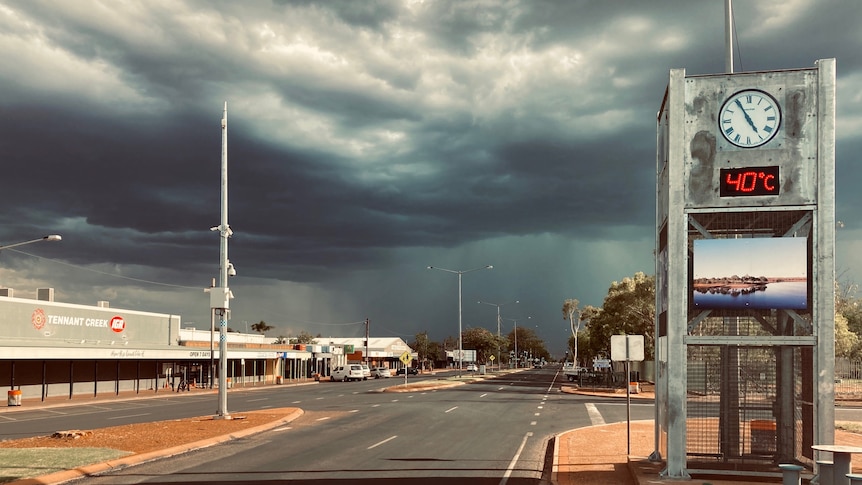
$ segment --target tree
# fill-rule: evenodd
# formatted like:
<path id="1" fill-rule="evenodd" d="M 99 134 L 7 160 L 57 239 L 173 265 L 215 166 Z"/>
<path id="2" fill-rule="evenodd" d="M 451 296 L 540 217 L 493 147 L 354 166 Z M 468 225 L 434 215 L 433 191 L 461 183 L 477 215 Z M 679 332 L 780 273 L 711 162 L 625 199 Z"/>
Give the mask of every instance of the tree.
<path id="1" fill-rule="evenodd" d="M 261 320 L 261 321 L 251 326 L 251 330 L 263 334 L 267 331 L 273 329 L 274 327 L 267 324 L 265 321 Z"/>
<path id="2" fill-rule="evenodd" d="M 571 327 L 573 338 L 573 345 L 571 346 L 573 354 L 573 361 L 576 367 L 580 365 L 578 361 L 578 334 L 580 323 L 580 311 L 578 307 L 579 303 L 578 299 L 568 299 L 565 300 L 562 308 L 563 318 L 568 319 Z M 578 325 L 575 327 L 574 318 L 575 313 L 578 313 Z"/>
<path id="3" fill-rule="evenodd" d="M 652 360 L 654 355 L 655 287 L 655 278 L 638 271 L 634 276 L 625 278 L 620 282 L 612 282 L 601 308 L 592 310 L 587 327 L 589 334 L 589 353 L 595 356 L 602 354 L 607 355 L 610 347 L 610 336 L 620 334 L 643 335 L 645 359 Z M 583 313 L 586 316 L 586 309 Z"/>
<path id="4" fill-rule="evenodd" d="M 835 357 L 853 358 L 858 356 L 859 352 L 859 337 L 848 328 L 848 320 L 841 314 L 836 312 L 835 319 Z"/>
<path id="5" fill-rule="evenodd" d="M 484 328 L 479 327 L 477 328 L 468 328 L 462 332 L 463 349 L 476 350 L 478 362 L 487 362 L 489 356 L 494 355 L 496 359 L 497 350 L 499 345 L 499 341 L 496 335 Z"/>
<path id="6" fill-rule="evenodd" d="M 862 304 L 856 296 L 858 285 L 851 283 L 841 283 L 835 282 L 835 309 L 836 315 L 840 314 L 845 318 L 849 330 L 858 335 L 862 336 Z"/>
<path id="7" fill-rule="evenodd" d="M 430 342 L 427 331 L 415 334 L 414 341 L 409 344 L 412 348 L 416 350 L 418 354 L 418 361 L 422 364 L 422 368 L 426 368 L 424 364 L 428 359 L 429 356 Z"/>
<path id="8" fill-rule="evenodd" d="M 550 360 L 550 354 L 546 349 L 544 341 L 540 339 L 533 328 L 524 326 L 518 326 L 517 329 L 513 328 L 506 336 L 506 340 L 509 351 L 514 352 L 516 339 L 517 339 L 517 351 L 521 358 L 525 356 L 541 359 Z"/>
<path id="9" fill-rule="evenodd" d="M 296 343 L 303 344 L 314 344 L 315 337 L 307 331 L 303 330 L 295 339 Z"/>

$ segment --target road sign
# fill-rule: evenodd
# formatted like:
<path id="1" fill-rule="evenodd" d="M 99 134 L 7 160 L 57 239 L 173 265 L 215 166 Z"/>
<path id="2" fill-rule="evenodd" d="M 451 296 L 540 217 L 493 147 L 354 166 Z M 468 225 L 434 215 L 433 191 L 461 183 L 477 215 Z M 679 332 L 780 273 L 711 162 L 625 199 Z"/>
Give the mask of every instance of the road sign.
<path id="1" fill-rule="evenodd" d="M 497 358 L 493 355 L 490 355 L 489 358 L 492 362 Z"/>
<path id="2" fill-rule="evenodd" d="M 399 357 L 399 359 L 405 366 L 409 366 L 412 359 L 410 354 L 408 351 L 404 351 Z"/>
<path id="3" fill-rule="evenodd" d="M 611 338 L 611 357 L 613 361 L 644 361 L 644 335 L 613 335 Z"/>

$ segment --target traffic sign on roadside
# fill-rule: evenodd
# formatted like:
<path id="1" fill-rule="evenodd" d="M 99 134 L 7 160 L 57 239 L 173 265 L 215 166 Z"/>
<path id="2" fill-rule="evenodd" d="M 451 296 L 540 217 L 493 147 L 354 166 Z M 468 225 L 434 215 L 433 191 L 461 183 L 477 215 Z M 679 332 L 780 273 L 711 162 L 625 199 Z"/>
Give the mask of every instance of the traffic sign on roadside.
<path id="1" fill-rule="evenodd" d="M 400 355 L 399 359 L 405 366 L 409 366 L 412 359 L 410 353 L 407 351 L 405 351 Z"/>

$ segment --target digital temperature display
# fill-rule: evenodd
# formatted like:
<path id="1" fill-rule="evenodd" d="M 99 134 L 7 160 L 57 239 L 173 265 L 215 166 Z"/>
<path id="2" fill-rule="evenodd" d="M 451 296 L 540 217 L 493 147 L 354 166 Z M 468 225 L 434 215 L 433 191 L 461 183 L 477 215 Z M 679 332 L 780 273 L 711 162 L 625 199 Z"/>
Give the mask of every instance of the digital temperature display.
<path id="1" fill-rule="evenodd" d="M 720 169 L 720 197 L 780 195 L 779 166 L 769 166 L 765 167 L 755 167 Z"/>

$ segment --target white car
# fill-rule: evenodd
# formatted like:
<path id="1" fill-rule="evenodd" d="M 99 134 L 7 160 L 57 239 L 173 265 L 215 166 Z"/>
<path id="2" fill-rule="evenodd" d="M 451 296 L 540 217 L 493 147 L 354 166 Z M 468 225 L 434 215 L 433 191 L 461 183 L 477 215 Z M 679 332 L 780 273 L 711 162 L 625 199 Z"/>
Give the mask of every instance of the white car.
<path id="1" fill-rule="evenodd" d="M 356 380 L 364 380 L 365 378 L 363 371 L 362 366 L 358 364 L 348 364 L 343 366 L 339 366 L 332 370 L 330 377 L 331 381 L 340 381 L 342 382 Z"/>
<path id="2" fill-rule="evenodd" d="M 476 372 L 479 370 L 477 365 L 473 364 L 469 364 L 466 369 L 469 372 Z"/>
<path id="3" fill-rule="evenodd" d="M 363 374 L 363 380 L 367 380 L 368 378 L 372 377 L 372 374 L 370 369 L 368 365 L 364 364 L 361 364 L 361 366 Z"/>
<path id="4" fill-rule="evenodd" d="M 385 367 L 377 367 L 372 370 L 372 374 L 374 378 L 387 378 L 391 377 L 391 372 L 389 368 Z"/>

